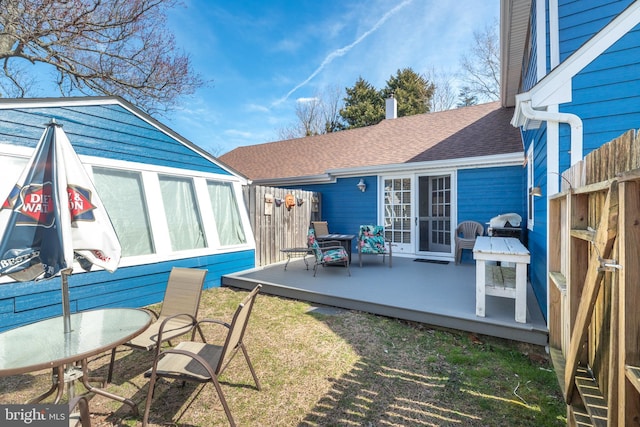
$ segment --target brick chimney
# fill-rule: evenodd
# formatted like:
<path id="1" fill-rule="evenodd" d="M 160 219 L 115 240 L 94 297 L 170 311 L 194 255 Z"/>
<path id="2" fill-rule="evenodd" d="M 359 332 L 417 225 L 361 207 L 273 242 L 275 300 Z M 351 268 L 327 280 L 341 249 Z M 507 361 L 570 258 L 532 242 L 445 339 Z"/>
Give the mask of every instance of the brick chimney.
<path id="1" fill-rule="evenodd" d="M 386 99 L 386 103 L 385 107 L 386 113 L 386 119 L 393 119 L 397 118 L 397 102 L 392 93 L 389 98 Z"/>

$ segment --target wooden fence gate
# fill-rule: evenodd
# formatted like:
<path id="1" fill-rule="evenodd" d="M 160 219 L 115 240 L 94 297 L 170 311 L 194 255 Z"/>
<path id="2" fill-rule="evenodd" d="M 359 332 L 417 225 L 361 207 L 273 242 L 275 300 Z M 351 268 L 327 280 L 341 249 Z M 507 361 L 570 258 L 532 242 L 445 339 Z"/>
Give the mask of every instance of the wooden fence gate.
<path id="1" fill-rule="evenodd" d="M 635 131 L 630 131 L 590 154 L 581 162 L 562 174 L 562 191 L 549 199 L 549 314 L 548 318 L 550 350 L 555 370 L 567 404 L 568 426 L 621 426 L 640 425 L 640 171 L 640 140 Z"/>
<path id="2" fill-rule="evenodd" d="M 307 247 L 307 233 L 311 220 L 320 220 L 321 204 L 320 194 L 315 192 L 251 185 L 243 187 L 244 197 L 256 242 L 256 266 L 262 266 L 285 260 L 286 256 L 280 250 L 285 248 L 302 247 Z M 292 206 L 287 205 L 287 196 L 291 196 Z"/>

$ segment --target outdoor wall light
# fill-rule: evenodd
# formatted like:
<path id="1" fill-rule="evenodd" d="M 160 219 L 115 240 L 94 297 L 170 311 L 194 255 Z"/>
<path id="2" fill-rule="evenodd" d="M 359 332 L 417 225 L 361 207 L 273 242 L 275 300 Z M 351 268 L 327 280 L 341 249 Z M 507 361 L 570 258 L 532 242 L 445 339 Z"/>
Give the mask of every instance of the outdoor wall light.
<path id="1" fill-rule="evenodd" d="M 536 187 L 531 187 L 529 190 L 529 195 L 538 197 L 543 195 L 542 194 L 541 187 L 539 186 L 534 186 Z M 567 183 L 569 187 L 569 190 L 572 191 L 573 187 L 571 183 L 567 178 L 560 174 L 556 172 L 550 172 L 547 174 L 552 174 L 557 175 Z"/>
<path id="2" fill-rule="evenodd" d="M 365 192 L 366 188 L 366 184 L 362 178 L 361 178 L 358 184 L 357 183 L 357 187 L 361 192 Z"/>

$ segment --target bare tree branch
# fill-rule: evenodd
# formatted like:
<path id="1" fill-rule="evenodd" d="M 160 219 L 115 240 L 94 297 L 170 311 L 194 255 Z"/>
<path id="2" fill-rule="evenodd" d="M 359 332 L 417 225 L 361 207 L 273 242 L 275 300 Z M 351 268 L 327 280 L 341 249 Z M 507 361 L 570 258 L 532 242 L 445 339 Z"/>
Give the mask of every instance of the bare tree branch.
<path id="1" fill-rule="evenodd" d="M 0 59 L 4 64 L 0 80 L 0 96 L 29 96 L 32 86 L 15 63 L 45 64 L 54 71 L 55 80 L 61 95 L 88 94 L 120 95 L 150 113 L 167 111 L 176 105 L 179 96 L 191 94 L 204 83 L 192 69 L 189 56 L 176 48 L 175 37 L 167 30 L 166 12 L 179 4 L 179 0 L 69 0 L 65 1 L 45 0 L 0 0 Z"/>
<path id="2" fill-rule="evenodd" d="M 474 96 L 483 101 L 491 101 L 499 99 L 500 95 L 500 58 L 498 32 L 498 24 L 496 20 L 492 25 L 485 27 L 483 31 L 478 31 L 474 32 L 474 43 L 469 52 L 461 58 L 461 67 L 466 85 L 465 88 L 467 95 Z"/>
<path id="3" fill-rule="evenodd" d="M 434 86 L 434 91 L 430 101 L 430 111 L 435 112 L 449 110 L 455 106 L 456 98 L 456 94 L 452 83 L 453 81 L 453 75 L 442 71 L 438 71 L 434 68 L 426 73 L 426 77 Z"/>

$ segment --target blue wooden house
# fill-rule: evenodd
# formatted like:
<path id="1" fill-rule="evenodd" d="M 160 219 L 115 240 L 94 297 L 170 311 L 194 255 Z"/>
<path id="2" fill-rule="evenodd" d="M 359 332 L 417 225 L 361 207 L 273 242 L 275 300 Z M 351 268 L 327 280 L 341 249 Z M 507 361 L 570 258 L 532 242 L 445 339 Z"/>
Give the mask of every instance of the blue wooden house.
<path id="1" fill-rule="evenodd" d="M 242 187 L 247 180 L 197 146 L 120 98 L 112 97 L 76 98 L 0 100 L 0 199 L 5 199 L 31 155 L 47 123 L 54 119 L 61 125 L 90 175 L 110 217 L 122 246 L 122 258 L 119 267 L 113 274 L 105 271 L 75 272 L 69 278 L 71 312 L 101 307 L 138 307 L 162 301 L 169 272 L 173 266 L 208 269 L 205 288 L 220 286 L 220 276 L 254 267 L 255 243 L 242 195 Z M 37 282 L 19 283 L 0 277 L 0 331 L 62 313 L 60 278 Z"/>
<path id="2" fill-rule="evenodd" d="M 523 169 L 524 153 L 518 130 L 509 124 L 514 108 L 504 108 L 497 102 L 445 111 L 397 118 L 395 99 L 387 101 L 387 118 L 376 125 L 321 135 L 235 148 L 219 158 L 259 185 L 301 189 L 321 193 L 320 219 L 326 220 L 332 233 L 357 234 L 361 224 L 384 224 L 387 237 L 393 242 L 393 255 L 447 261 L 454 261 L 455 242 L 453 235 L 459 222 L 473 220 L 485 225 L 496 215 L 514 212 L 524 217 L 526 204 Z M 463 262 L 471 261 L 470 251 L 465 251 Z"/>
<path id="3" fill-rule="evenodd" d="M 515 107 L 512 124 L 521 129 L 526 156 L 526 171 L 527 188 L 541 187 L 542 197 L 528 196 L 527 201 L 527 221 L 529 249 L 531 253 L 530 282 L 546 317 L 548 300 L 547 251 L 548 197 L 558 192 L 565 179 L 560 177 L 560 173 L 582 159 L 590 152 L 631 129 L 637 129 L 640 121 L 640 2 L 628 0 L 617 1 L 597 0 L 501 0 L 502 103 L 506 106 Z"/>

